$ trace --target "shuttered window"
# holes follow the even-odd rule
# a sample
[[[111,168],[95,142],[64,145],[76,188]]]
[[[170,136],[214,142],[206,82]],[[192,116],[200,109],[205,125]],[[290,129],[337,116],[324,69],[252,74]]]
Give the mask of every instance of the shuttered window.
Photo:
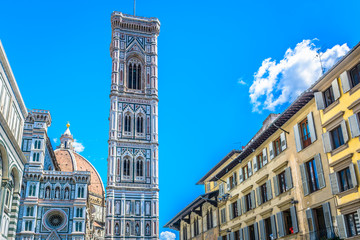
[[[348,168],[346,168],[338,172],[340,186],[340,190],[343,191],[345,191],[354,187],[351,176],[350,169]]]
[[[221,223],[225,223],[226,221],[226,209],[224,208],[220,210],[220,216],[221,214],[220,218],[221,216],[220,220],[221,218]]]
[[[247,180],[245,179],[249,178],[249,172],[248,165],[246,165],[242,168],[243,172],[243,180]]]
[[[307,118],[300,122],[301,139],[303,148],[305,148],[311,144],[311,139],[309,127],[308,120]]]
[[[265,164],[264,163],[264,159],[262,151],[259,155],[258,154],[256,158],[257,162],[257,170],[261,169]]]
[[[333,149],[335,149],[339,147],[344,144],[344,139],[342,130],[340,124],[338,127],[334,129],[330,132],[331,134],[332,141],[333,145]]]
[[[357,213],[358,212],[355,212],[345,215],[345,219],[347,227],[348,236],[346,237],[351,237],[353,236],[360,235],[360,228],[359,217]]]
[[[353,87],[359,84],[360,82],[360,64],[358,64],[358,65],[351,69],[350,72],[351,83],[351,87]]]
[[[333,103],[335,101],[334,96],[333,89],[331,85],[329,88],[324,91],[323,96],[324,94],[324,98],[325,106],[327,107]]]
[[[314,192],[318,190],[319,190],[319,183],[316,166],[315,161],[316,160],[312,159],[305,164],[306,168],[307,174],[309,177],[309,188],[310,192]]]
[[[281,142],[280,137],[278,138],[277,139],[273,141],[274,155],[274,157],[278,156],[281,152],[282,150],[281,146]]]
[[[279,194],[280,194],[286,191],[286,184],[285,175],[285,171],[281,173],[277,176],[278,178],[279,190]]]

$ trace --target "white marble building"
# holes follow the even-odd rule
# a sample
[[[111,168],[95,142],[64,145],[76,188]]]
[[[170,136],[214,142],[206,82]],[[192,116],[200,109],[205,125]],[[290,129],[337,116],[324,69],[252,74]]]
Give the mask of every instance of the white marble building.
[[[14,239],[17,221],[19,204],[20,187],[22,180],[23,171],[26,160],[20,148],[23,132],[24,119],[27,117],[27,111],[17,84],[6,55],[2,44],[0,40],[0,179],[1,183],[0,196],[0,239]]]
[[[112,75],[110,99],[111,104],[110,109],[108,171],[106,226],[105,239],[159,239],[159,222],[158,167],[158,94],[157,39],[160,29],[160,21],[156,18],[146,18],[129,15],[114,11],[111,17],[112,35],[110,50],[112,61]]]

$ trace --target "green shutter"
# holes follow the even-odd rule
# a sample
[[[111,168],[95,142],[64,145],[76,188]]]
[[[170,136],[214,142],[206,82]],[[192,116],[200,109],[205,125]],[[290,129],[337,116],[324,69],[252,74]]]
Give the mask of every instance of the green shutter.
[[[338,229],[338,233],[340,238],[343,239],[347,238],[348,236],[346,223],[344,215],[340,215],[336,216],[336,217]]]
[[[360,132],[359,119],[357,115],[358,114],[355,114],[351,116],[348,118],[350,129],[352,139],[353,138],[360,136]]]
[[[309,190],[308,175],[307,173],[305,164],[301,164],[300,166],[300,170],[302,181],[304,196],[308,195],[309,194]]]
[[[267,196],[267,200],[271,200],[273,198],[272,191],[271,182],[270,178],[267,182],[266,180],[266,188]]]
[[[272,233],[271,232],[272,236],[272,239],[277,239],[277,233],[276,222],[275,215],[271,215],[270,218],[271,223],[271,227]]]
[[[278,180],[278,176],[274,176],[273,179],[274,186],[275,196],[278,196],[279,194],[279,189]]]
[[[311,137],[311,141],[312,143],[316,141],[317,137],[315,127],[313,116],[313,114],[311,111],[307,116],[308,123],[310,136]]]
[[[243,182],[244,180],[243,176],[243,172],[242,168],[240,168],[239,173],[239,183]]]
[[[260,240],[259,237],[258,224],[256,221],[254,224],[254,230],[255,240]]]
[[[327,153],[331,152],[332,150],[332,144],[330,134],[330,132],[326,132],[322,134],[323,144],[324,152]]]
[[[294,130],[294,135],[296,147],[297,152],[301,151],[302,150],[302,146],[300,137],[299,126],[297,123],[296,126],[295,124],[293,128]]]
[[[353,163],[352,162],[349,166],[350,173],[351,175],[351,179],[353,184],[353,188],[354,187],[358,186],[357,177],[356,178],[355,168]]]
[[[244,195],[242,198],[242,212],[245,213],[247,212],[246,205],[246,200]]]
[[[345,71],[340,75],[340,79],[342,84],[343,93],[344,93],[348,92],[351,88],[350,82],[348,77],[348,73]]]
[[[290,208],[291,218],[293,226],[293,229],[294,233],[298,233],[299,231],[297,217],[296,208],[297,207],[293,206],[291,207]]]
[[[291,168],[289,167],[285,169],[285,173],[286,187],[287,191],[293,187],[292,176],[291,172]]]
[[[232,232],[230,234],[230,240],[235,240],[235,234],[236,233]]]
[[[253,210],[256,206],[256,201],[255,192],[253,189],[250,194],[251,198],[251,207]]]
[[[279,233],[279,237],[281,237],[285,236],[285,230],[286,232],[285,227],[283,215],[283,212],[278,212],[277,214],[276,212],[276,217],[278,225]]]
[[[320,152],[319,154],[315,155],[314,159],[315,161],[316,168],[319,184],[320,189],[324,188],[326,184],[325,181],[325,179],[323,169],[321,158]]]
[[[244,240],[243,233],[243,229],[239,229],[239,232],[240,240]]]
[[[249,228],[250,227],[246,226],[244,228],[244,240],[250,240]]]
[[[247,165],[248,165],[248,171],[249,177],[252,176],[252,165],[250,160]]]
[[[335,171],[334,173],[330,173],[329,175],[330,181],[331,186],[332,194],[338,194],[340,191],[338,183],[338,179],[337,174]]]
[[[241,216],[242,214],[241,204],[241,200],[239,199],[237,199],[237,206],[238,216]]]
[[[263,200],[262,201],[261,191],[261,187],[257,187],[256,189],[257,201],[259,207],[261,205]]]
[[[284,151],[287,147],[286,137],[285,132],[283,132],[280,134],[281,146],[282,151]]]
[[[314,216],[313,209],[307,209],[306,212],[306,216],[309,229],[310,240],[316,240],[316,235],[318,228],[317,230]]]
[[[254,173],[257,172],[258,168],[257,163],[257,158],[255,155],[253,158],[253,161]]]
[[[348,132],[346,122],[344,119],[341,123],[341,128],[343,136],[344,142],[345,143],[347,143],[349,140]]]
[[[232,206],[234,205],[230,204],[229,205],[229,216],[231,221],[233,219],[233,215]]]
[[[327,202],[322,205],[322,206],[324,217],[325,225],[326,227],[327,237],[330,239],[334,237],[334,231],[333,227],[331,211],[330,204],[331,203]]]
[[[321,92],[315,92],[314,94],[317,107],[318,110],[321,110],[325,108],[325,101],[324,103],[323,93]]]
[[[266,234],[264,221],[262,218],[259,222],[260,238],[260,240],[266,240],[266,238],[265,234]]]

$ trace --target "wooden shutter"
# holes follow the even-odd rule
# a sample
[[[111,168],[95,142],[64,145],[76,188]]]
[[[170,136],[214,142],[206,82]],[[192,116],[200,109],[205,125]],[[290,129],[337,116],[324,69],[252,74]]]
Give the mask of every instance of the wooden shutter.
[[[244,228],[244,240],[250,240],[249,228],[250,227],[246,226]]]
[[[263,165],[266,165],[268,161],[267,150],[265,147],[262,152],[263,152]]]
[[[231,204],[229,204],[229,209],[228,207],[229,211],[229,217],[231,221],[233,218],[233,213],[232,209],[233,205]]]
[[[253,159],[254,173],[257,172],[258,168],[257,163],[257,157],[255,156],[254,155]]]
[[[279,194],[279,189],[278,180],[278,176],[274,176],[273,179],[274,186],[275,196],[278,196]]]
[[[247,209],[246,208],[246,200],[244,195],[242,198],[242,213],[246,213]]]
[[[273,198],[272,191],[271,183],[271,179],[270,178],[267,182],[266,180],[266,186],[267,200],[271,200]]]
[[[251,207],[253,210],[256,206],[255,192],[253,189],[250,194],[251,200]]]
[[[316,141],[317,139],[315,127],[313,116],[313,114],[311,111],[307,116],[308,123],[310,136],[311,137],[311,141],[312,143]]]
[[[270,159],[271,161],[274,157],[273,143],[272,141],[269,145],[269,149]]]
[[[319,188],[321,189],[325,187],[326,183],[325,184],[325,179],[323,169],[321,158],[320,152],[319,154],[315,155],[314,159],[316,167],[317,174],[319,183]]]
[[[309,229],[310,239],[311,240],[316,240],[316,232],[318,229],[316,227],[314,215],[313,209],[307,209],[306,212],[306,216]]]
[[[334,237],[334,231],[333,227],[331,211],[330,204],[331,203],[327,202],[323,204],[322,205],[322,206],[324,218],[327,234],[327,237],[330,239]]]
[[[330,132],[326,132],[322,134],[323,144],[325,154],[326,153],[328,153],[332,151],[332,144],[330,134]]]
[[[292,219],[293,229],[294,233],[298,233],[299,231],[297,217],[296,208],[297,207],[293,206],[291,208],[290,206],[291,221]]]
[[[357,177],[356,178],[355,168],[353,163],[352,162],[349,166],[350,173],[351,175],[351,179],[353,184],[353,188],[354,187],[358,186]]]
[[[293,128],[294,130],[294,135],[296,147],[297,152],[301,151],[302,149],[302,145],[300,137],[299,125],[297,123],[296,126],[295,124]]]
[[[332,83],[332,87],[334,99],[335,101],[340,98],[340,92],[338,83],[337,78],[335,78]]]
[[[350,82],[348,76],[347,72],[346,71],[344,72],[340,75],[340,79],[342,84],[343,93],[344,93],[348,92],[351,88]]]
[[[276,212],[277,224],[278,222],[279,237],[281,237],[285,236],[285,230],[286,232],[285,227],[283,215],[283,212],[278,212],[277,214]]]
[[[213,227],[217,227],[218,223],[218,217],[216,216],[218,216],[217,212],[218,214],[217,210],[214,210],[213,213]]]
[[[230,189],[230,178],[227,178],[227,191],[231,190]]]
[[[336,217],[338,229],[338,233],[340,238],[343,239],[347,238],[348,236],[346,223],[344,215],[340,215],[336,216]]]
[[[329,174],[330,182],[331,186],[332,194],[338,194],[340,191],[339,187],[338,182],[337,172],[333,172],[335,173],[331,173]]]
[[[235,240],[235,234],[236,233],[232,232],[230,234],[230,240]]]
[[[271,232],[272,236],[272,239],[277,239],[277,231],[276,224],[275,215],[271,215],[270,218],[271,223],[271,227],[272,233]]]
[[[254,224],[254,230],[255,240],[259,240],[259,237],[258,224],[256,221]]]
[[[239,229],[239,234],[240,240],[244,240],[243,233],[243,229]]]
[[[240,168],[239,173],[239,183],[240,183],[244,181],[243,170],[244,169]]]
[[[315,92],[314,94],[317,107],[318,110],[321,110],[325,108],[325,104],[323,94],[322,92]]]
[[[237,184],[237,176],[236,172],[233,172],[233,186],[234,188]]]
[[[262,201],[261,191],[261,187],[257,187],[256,189],[257,199],[258,206],[260,206],[261,205],[263,200]]]
[[[266,238],[265,234],[266,234],[264,221],[262,218],[259,222],[260,238],[260,240],[266,240]]]
[[[285,170],[285,174],[286,186],[287,191],[293,187],[292,176],[291,172],[291,168],[289,167],[288,166]]]
[[[285,132],[283,132],[280,134],[281,146],[282,151],[284,151],[287,147],[286,139]]]
[[[241,204],[241,200],[239,199],[237,199],[237,206],[238,216],[241,216],[242,214]]]
[[[351,116],[348,118],[350,129],[352,139],[353,138],[360,136],[360,127],[359,120],[357,114],[355,114]]]
[[[304,196],[307,196],[309,193],[309,189],[308,174],[306,170],[306,168],[305,164],[301,164],[300,166],[300,170],[302,181]]]
[[[344,142],[345,143],[347,143],[349,139],[348,133],[347,129],[346,122],[344,119],[341,123],[341,128],[343,136]]]
[[[249,178],[252,174],[252,168],[251,161],[249,161],[247,165],[248,165],[248,170]]]

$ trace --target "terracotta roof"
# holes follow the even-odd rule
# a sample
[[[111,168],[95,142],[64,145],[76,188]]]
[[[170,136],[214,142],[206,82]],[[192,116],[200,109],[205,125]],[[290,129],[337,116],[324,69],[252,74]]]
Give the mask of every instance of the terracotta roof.
[[[90,194],[94,194],[104,198],[104,187],[100,176],[96,170],[90,162],[79,154],[73,151],[66,149],[56,149],[55,152],[56,159],[59,165],[61,171],[67,172],[80,171],[89,171],[91,175],[90,177],[89,192]]]

